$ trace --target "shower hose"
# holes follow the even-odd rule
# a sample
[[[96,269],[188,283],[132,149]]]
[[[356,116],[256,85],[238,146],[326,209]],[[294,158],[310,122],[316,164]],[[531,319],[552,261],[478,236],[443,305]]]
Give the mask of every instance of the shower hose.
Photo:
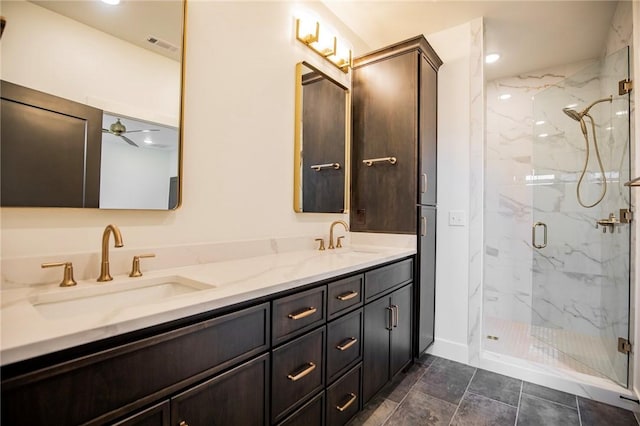
[[[602,192],[598,200],[592,204],[586,204],[581,200],[580,190],[583,179],[586,173],[590,156],[590,151],[588,133],[583,131],[586,147],[586,155],[583,169],[577,185],[576,191],[578,203],[583,207],[587,208],[591,208],[599,204],[603,199],[607,190],[607,181],[604,169],[599,151],[594,120],[589,114],[585,114],[582,120],[586,117],[590,119],[594,143],[594,147],[601,173],[602,179]]]

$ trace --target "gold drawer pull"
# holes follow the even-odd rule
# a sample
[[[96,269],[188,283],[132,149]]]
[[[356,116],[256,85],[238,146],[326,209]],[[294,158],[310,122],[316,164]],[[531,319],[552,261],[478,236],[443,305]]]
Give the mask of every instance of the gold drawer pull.
[[[342,301],[350,300],[351,299],[358,296],[359,293],[355,291],[350,291],[350,292],[342,294],[337,296],[337,300],[338,299]]]
[[[311,315],[318,311],[315,307],[310,307],[305,309],[305,310],[295,314],[290,314],[289,313],[288,318],[295,320],[301,319]]]
[[[187,422],[185,421],[181,421],[179,424],[179,426],[189,426]]]
[[[296,374],[288,374],[287,378],[292,381],[296,381],[302,378],[310,373],[315,370],[316,366],[317,365],[312,362],[307,362],[308,366],[301,371]]]
[[[351,338],[348,338],[346,343],[340,344],[336,346],[337,349],[341,351],[343,351],[349,348],[355,344],[358,340],[358,339],[354,337],[349,337]]]
[[[357,395],[353,393],[351,393],[347,394],[351,397],[349,399],[344,405],[340,406],[336,406],[336,409],[341,412],[343,412],[347,409],[356,401],[357,397]]]

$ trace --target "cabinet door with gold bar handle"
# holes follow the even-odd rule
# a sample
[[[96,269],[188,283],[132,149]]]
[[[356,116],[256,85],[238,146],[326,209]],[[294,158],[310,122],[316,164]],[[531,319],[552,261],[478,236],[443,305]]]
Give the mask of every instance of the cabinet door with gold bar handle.
[[[354,276],[342,279],[328,284],[328,292],[327,305],[328,319],[331,320],[363,305],[363,297],[364,275],[359,274]]]
[[[326,415],[327,425],[335,425],[340,426],[346,424],[361,408],[360,388],[361,374],[361,364],[358,364],[335,383],[327,389],[327,394]]]
[[[324,377],[325,373],[324,355],[326,328],[323,326],[283,345],[273,350],[272,355],[273,359],[272,368],[271,393],[272,398],[271,421],[277,423],[296,410],[301,403],[324,388]]]
[[[356,364],[362,360],[362,339],[363,317],[363,309],[361,308],[355,311],[337,319],[329,323],[327,327],[327,383],[330,384]]]
[[[325,309],[326,291],[326,286],[322,286],[313,289],[277,299],[273,301],[272,322],[273,326],[272,343],[274,345],[280,344],[303,333],[323,324],[326,319]]]

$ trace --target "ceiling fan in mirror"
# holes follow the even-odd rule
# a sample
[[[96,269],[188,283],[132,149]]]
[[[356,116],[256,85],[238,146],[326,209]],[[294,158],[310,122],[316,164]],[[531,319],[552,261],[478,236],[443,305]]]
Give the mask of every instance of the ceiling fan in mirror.
[[[148,132],[159,131],[159,129],[150,129],[128,130],[121,122],[118,117],[115,122],[110,125],[108,129],[103,128],[102,131],[104,133],[109,133],[121,138],[126,142],[132,146],[139,147],[139,145],[125,135],[129,133]]]

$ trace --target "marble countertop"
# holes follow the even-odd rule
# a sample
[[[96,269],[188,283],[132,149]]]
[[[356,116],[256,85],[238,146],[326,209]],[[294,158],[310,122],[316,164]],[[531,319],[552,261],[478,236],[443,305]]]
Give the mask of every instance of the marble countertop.
[[[4,365],[60,350],[239,303],[371,267],[415,254],[416,250],[412,248],[369,246],[354,246],[341,249],[321,251],[303,250],[158,270],[145,273],[142,278],[130,278],[126,275],[115,276],[113,281],[99,284],[93,280],[81,280],[75,287],[62,288],[54,284],[7,289],[0,292],[1,302],[0,314],[1,336],[0,364]],[[101,305],[95,298],[93,307],[84,309],[70,309],[60,312],[48,313],[39,308],[54,301],[83,298],[98,292],[109,292],[113,289],[126,290],[143,282],[159,282],[166,281],[192,280],[197,282],[202,289],[165,298],[154,302],[142,301],[126,307],[116,308]]]

